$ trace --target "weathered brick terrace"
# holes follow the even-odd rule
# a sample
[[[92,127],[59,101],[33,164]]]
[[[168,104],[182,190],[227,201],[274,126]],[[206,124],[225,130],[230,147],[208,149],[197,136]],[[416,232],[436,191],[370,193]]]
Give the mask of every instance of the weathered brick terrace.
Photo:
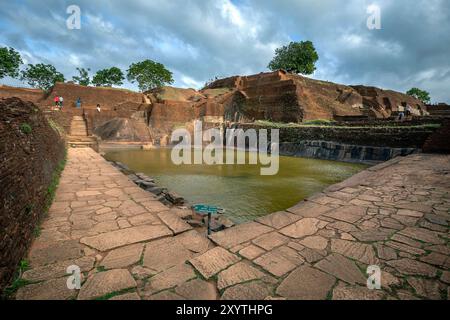
[[[292,299],[448,299],[450,295],[450,255],[448,223],[450,219],[450,156],[421,154],[398,158],[369,169],[283,212],[278,212],[215,234],[208,238],[190,227],[182,218],[188,213],[184,210],[171,209],[161,204],[154,196],[138,187],[90,148],[68,150],[68,159],[55,200],[43,225],[40,237],[35,240],[28,257],[31,268],[22,275],[29,284],[19,289],[16,295],[17,299]],[[367,290],[365,267],[376,264],[382,268],[382,290]],[[81,268],[83,275],[81,290],[68,290],[66,284],[66,267],[76,264]]]

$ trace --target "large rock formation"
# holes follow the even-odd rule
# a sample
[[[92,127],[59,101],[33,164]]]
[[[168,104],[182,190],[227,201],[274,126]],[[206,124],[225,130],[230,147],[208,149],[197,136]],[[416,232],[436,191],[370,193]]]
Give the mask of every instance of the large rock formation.
[[[121,89],[97,87],[87,87],[69,83],[57,83],[47,95],[40,90],[5,87],[0,87],[0,96],[16,96],[34,101],[43,107],[53,106],[53,96],[63,96],[65,101],[65,112],[75,112],[75,101],[80,97],[82,102],[89,133],[97,134],[101,139],[123,141],[129,139],[133,141],[167,144],[171,132],[178,127],[192,128],[192,121],[198,119],[203,121],[205,127],[210,127],[229,122],[249,123],[258,120],[266,120],[276,122],[292,122],[296,123],[318,119],[334,119],[338,120],[359,119],[383,119],[396,115],[400,108],[410,105],[418,115],[427,109],[421,101],[401,93],[372,87],[343,85],[290,74],[281,70],[275,72],[263,73],[247,76],[236,76],[214,81],[202,90],[165,87],[149,91],[144,94]],[[101,104],[102,110],[99,114],[95,109],[97,104]],[[65,121],[65,126],[71,122]]]
[[[296,75],[289,74],[283,71],[278,71],[248,76],[236,76],[214,81],[205,88],[199,91],[167,87],[147,92],[148,99],[153,103],[149,113],[149,123],[155,136],[165,140],[168,133],[175,128],[185,125],[196,119],[201,119],[207,126],[227,122],[252,122],[256,120],[267,120],[275,122],[300,122],[317,119],[332,119],[343,120],[352,118],[363,119],[371,119],[388,118],[396,114],[400,108],[410,105],[417,114],[426,109],[421,101],[401,93],[372,87],[356,86],[347,86],[334,83],[316,80]]]

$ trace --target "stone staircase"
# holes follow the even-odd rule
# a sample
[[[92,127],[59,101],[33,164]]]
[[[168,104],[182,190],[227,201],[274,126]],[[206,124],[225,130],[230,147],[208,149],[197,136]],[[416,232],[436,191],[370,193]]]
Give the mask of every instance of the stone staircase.
[[[72,119],[71,124],[70,133],[67,137],[68,142],[69,146],[77,148],[81,148],[90,147],[97,151],[98,147],[98,142],[96,137],[88,135],[87,127],[86,122],[83,116],[79,116],[75,115]]]

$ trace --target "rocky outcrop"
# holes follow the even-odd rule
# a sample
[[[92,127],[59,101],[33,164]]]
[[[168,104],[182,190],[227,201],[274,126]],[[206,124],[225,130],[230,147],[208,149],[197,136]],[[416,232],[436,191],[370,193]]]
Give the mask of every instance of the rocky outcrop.
[[[196,119],[201,120],[207,125],[229,122],[249,123],[258,120],[266,120],[276,122],[287,122],[299,123],[307,120],[324,119],[354,120],[375,119],[384,119],[394,116],[402,106],[410,105],[419,116],[426,108],[419,100],[398,92],[363,86],[347,86],[330,82],[321,81],[287,73],[283,71],[278,71],[247,76],[237,76],[216,80],[200,91],[167,87],[145,93],[152,103],[152,107],[149,116],[149,124],[153,131],[155,136],[165,139],[173,129],[182,126],[189,127],[189,123]]]

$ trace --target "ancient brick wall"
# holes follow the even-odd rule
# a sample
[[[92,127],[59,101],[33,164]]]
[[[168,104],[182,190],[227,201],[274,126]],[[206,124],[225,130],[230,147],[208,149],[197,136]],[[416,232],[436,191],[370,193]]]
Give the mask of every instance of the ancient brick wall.
[[[414,148],[421,149],[425,142],[432,133],[436,131],[436,128],[430,127],[409,127],[405,126],[391,127],[343,127],[338,126],[320,127],[314,127],[306,126],[304,127],[290,127],[280,128],[279,137],[281,143],[295,143],[303,141],[326,141],[352,145],[385,147],[398,148]],[[263,126],[250,125],[239,125],[244,129],[253,128],[257,129],[262,128],[271,129]]]
[[[42,90],[38,89],[23,88],[0,85],[0,98],[5,98],[17,97],[25,101],[30,101],[36,103],[44,97],[44,93]]]
[[[32,103],[24,102],[18,98],[0,99],[0,254],[0,292],[11,279],[18,264],[25,255],[32,239],[34,230],[44,213],[48,200],[48,194],[47,189],[51,182],[57,165],[64,158],[65,148],[64,141],[57,131],[51,127],[40,109]]]
[[[111,109],[117,105],[128,101],[129,102],[142,103],[144,98],[142,93],[135,92],[123,89],[99,87],[82,86],[69,83],[57,83],[52,89],[44,100],[39,104],[46,105],[52,105],[54,104],[53,100],[55,96],[62,96],[64,99],[64,103],[66,107],[75,107],[76,100],[80,97],[82,101],[83,106],[94,107],[99,103],[103,109]]]
[[[447,119],[443,124],[441,128],[434,133],[428,138],[423,147],[423,151],[429,153],[437,153],[450,154],[450,119]]]

